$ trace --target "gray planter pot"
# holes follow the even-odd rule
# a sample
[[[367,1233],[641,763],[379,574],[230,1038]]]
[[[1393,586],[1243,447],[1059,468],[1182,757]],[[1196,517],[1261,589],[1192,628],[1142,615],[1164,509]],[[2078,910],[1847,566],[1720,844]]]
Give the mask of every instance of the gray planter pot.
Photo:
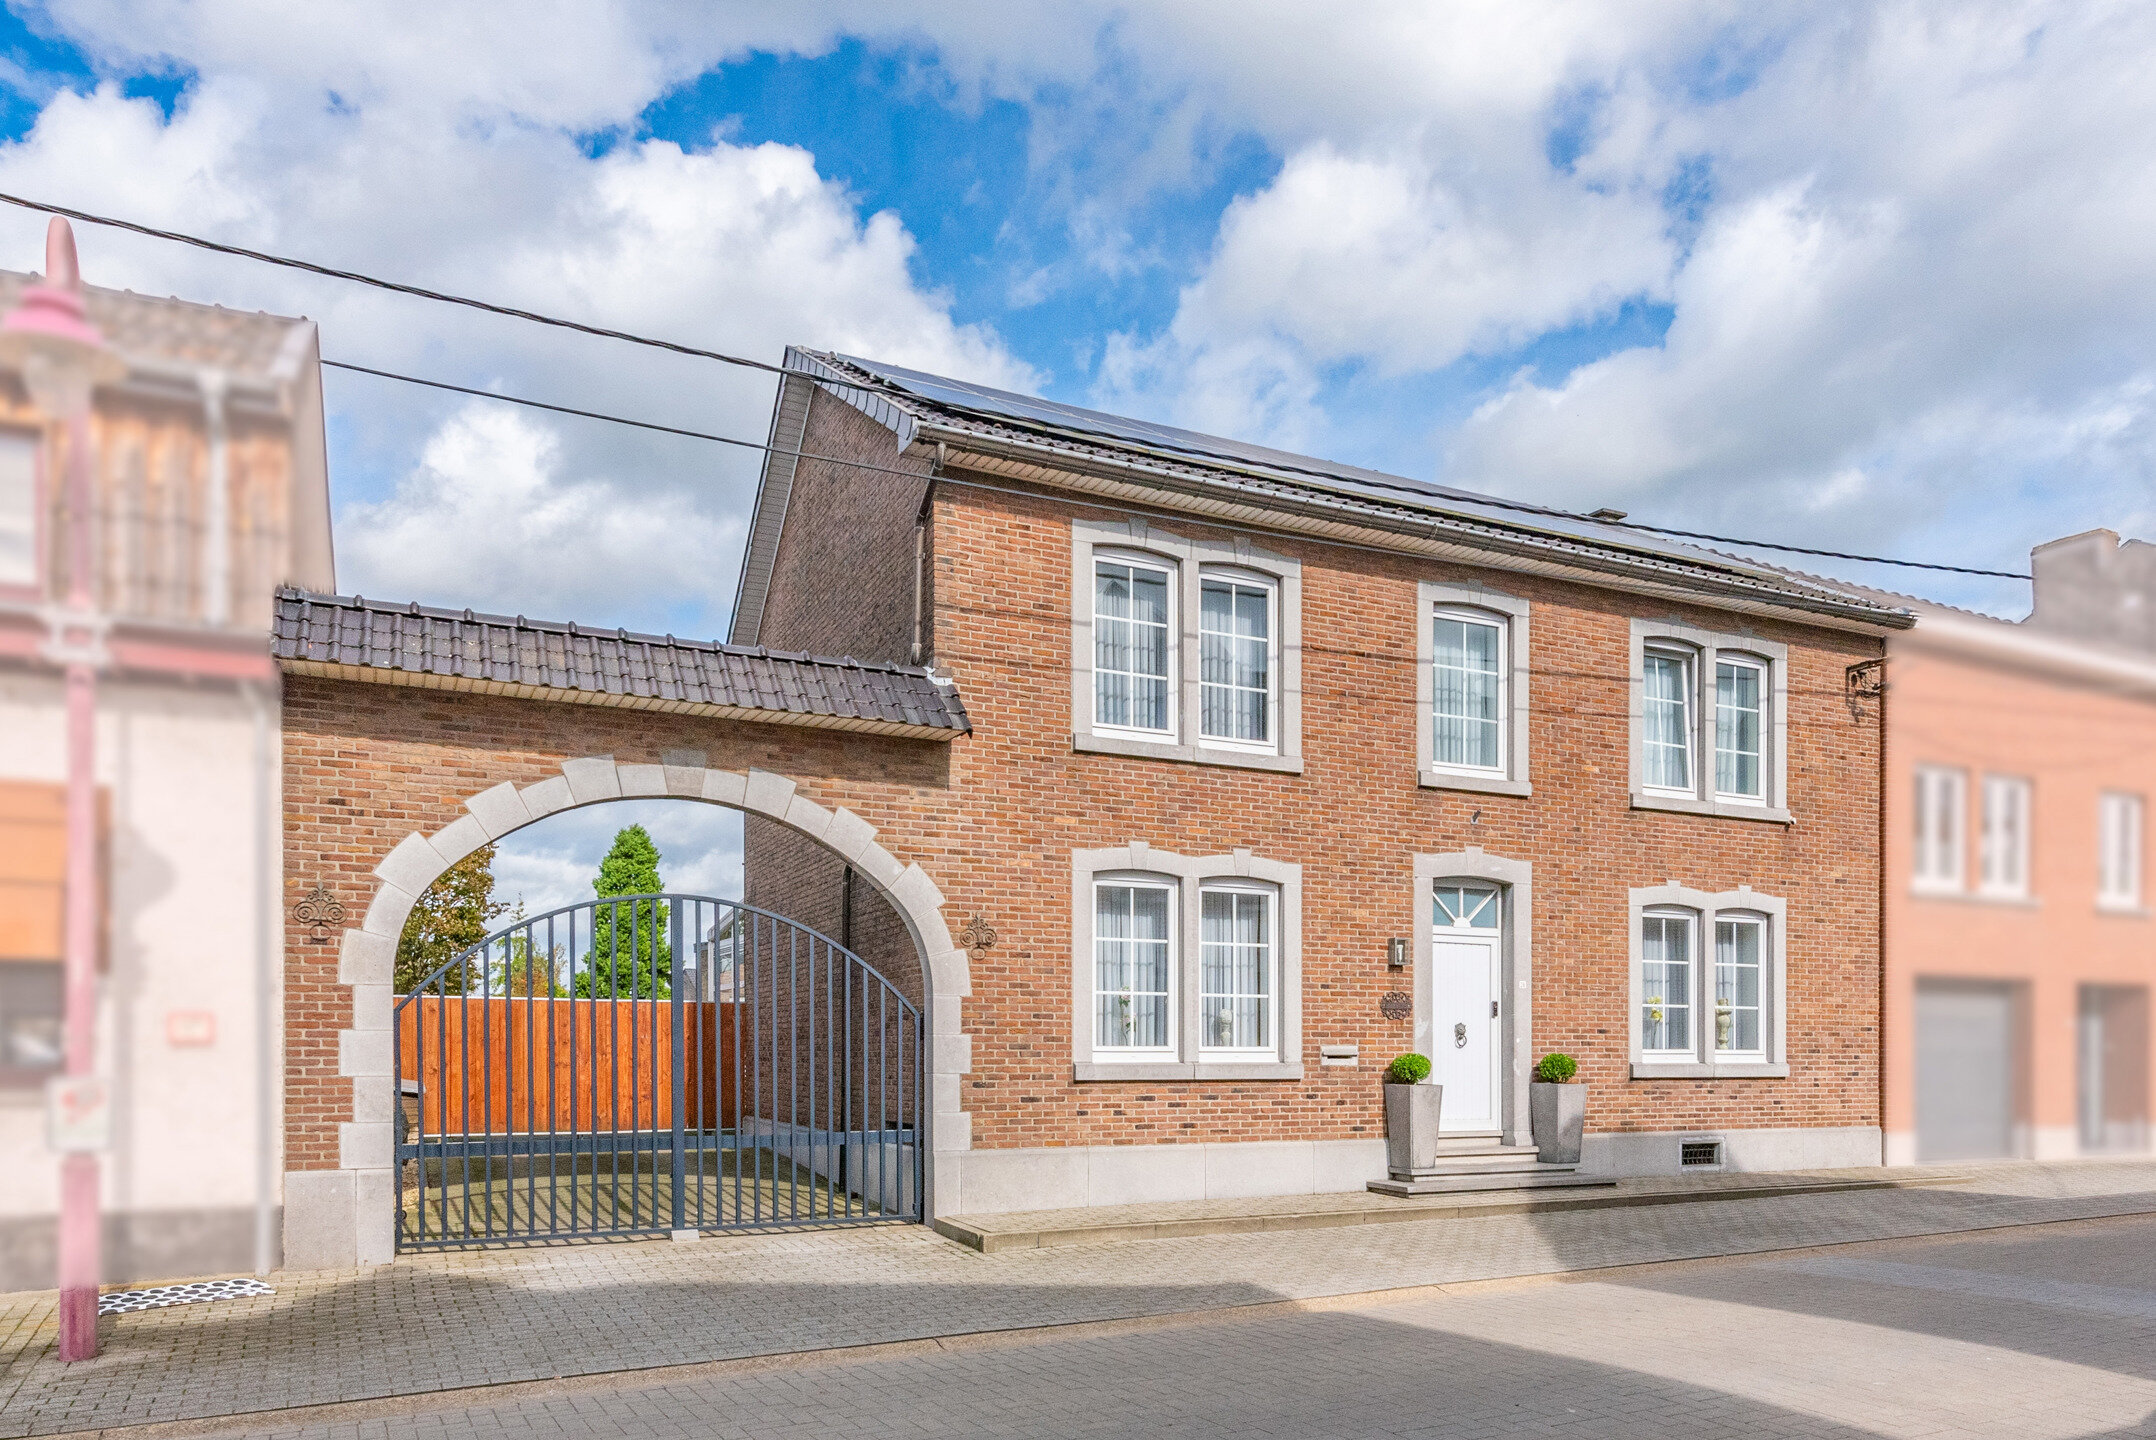
[[[1395,1178],[1407,1178],[1434,1165],[1437,1154],[1442,1087],[1434,1084],[1389,1084],[1384,1084],[1386,1137],[1388,1169]]]
[[[1541,1162],[1573,1165],[1580,1164],[1588,1086],[1584,1083],[1551,1084],[1537,1081],[1530,1085],[1530,1105],[1533,1137]]]

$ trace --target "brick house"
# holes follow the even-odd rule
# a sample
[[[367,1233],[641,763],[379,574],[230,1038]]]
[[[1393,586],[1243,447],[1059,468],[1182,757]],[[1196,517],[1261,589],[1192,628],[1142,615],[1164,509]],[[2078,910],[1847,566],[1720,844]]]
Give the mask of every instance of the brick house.
[[[1591,1089],[1585,1167],[1612,1173],[1862,1165],[1881,1160],[1881,729],[1854,682],[1910,617],[1894,604],[1599,522],[821,353],[793,350],[779,395],[730,638],[737,645],[930,666],[965,693],[971,726],[924,806],[945,853],[936,877],[971,969],[962,1005],[970,1058],[939,1073],[938,1152],[934,1208],[947,1212],[1358,1188],[1383,1172],[1379,1070],[1402,1050],[1434,1058],[1449,1147],[1472,1153],[1529,1143],[1529,1071],[1546,1051],[1571,1052]],[[750,816],[748,895],[897,960],[906,928],[832,856]]]
[[[2149,990],[2156,981],[2156,931],[2145,878],[2147,798],[2156,791],[2156,546],[2097,530],[2040,545],[2032,554],[2034,613],[2019,623],[1889,595],[1915,612],[1916,627],[1892,640],[1888,749],[1886,1067],[1887,1156],[1899,1162],[2017,1156],[2044,1159],[2147,1151],[2153,1089],[2149,1057]]]

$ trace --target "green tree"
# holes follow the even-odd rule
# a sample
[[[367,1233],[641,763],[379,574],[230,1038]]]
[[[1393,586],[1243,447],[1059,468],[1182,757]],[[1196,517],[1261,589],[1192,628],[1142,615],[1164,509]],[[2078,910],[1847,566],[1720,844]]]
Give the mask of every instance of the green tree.
[[[522,927],[526,918],[524,906],[520,899],[505,929],[507,933],[491,959],[500,972],[495,987],[500,993],[515,997],[537,998],[561,994],[558,975],[559,945],[552,954],[542,948],[544,935]]]
[[[399,940],[394,971],[394,988],[398,994],[407,994],[459,954],[486,939],[491,921],[510,907],[493,899],[495,847],[487,844],[447,869],[415,902]],[[470,966],[455,969],[441,977],[445,993],[462,993],[468,969],[472,980],[478,981],[478,967]]]
[[[575,985],[576,995],[617,998],[666,996],[670,993],[672,956],[666,934],[670,906],[654,900],[597,906],[594,911],[592,948],[583,960]],[[652,895],[664,889],[659,872],[660,853],[642,825],[631,825],[619,831],[592,885],[601,901],[616,897]]]

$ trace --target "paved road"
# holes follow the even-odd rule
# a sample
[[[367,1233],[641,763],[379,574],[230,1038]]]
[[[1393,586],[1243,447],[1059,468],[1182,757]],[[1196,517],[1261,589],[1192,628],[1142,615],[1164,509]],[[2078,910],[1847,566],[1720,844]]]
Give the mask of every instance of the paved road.
[[[897,1342],[954,1345],[970,1333],[1089,1323],[1128,1324],[1188,1312],[1536,1275],[2126,1215],[2156,1215],[2156,1162],[1991,1166],[1952,1186],[1376,1225],[1348,1229],[1187,1238],[979,1255],[912,1225],[826,1233],[738,1235],[681,1246],[662,1242],[417,1255],[378,1270],[278,1274],[275,1295],[113,1317],[105,1322],[103,1357],[77,1366],[59,1362],[51,1294],[0,1299],[0,1439],[434,1394],[475,1386],[564,1381],[650,1367],[694,1365]],[[1440,1364],[1395,1356],[1430,1399],[1413,1412],[1431,1423],[1468,1393]],[[1103,1401],[1049,1407],[1067,1426],[1119,1422],[1129,1398],[1105,1370]],[[1538,1393],[1535,1366],[1560,1363],[1548,1353],[1524,1369],[1497,1367],[1527,1395]],[[915,1411],[872,1406],[860,1420],[905,1428]],[[1360,1340],[1327,1365],[1354,1374]],[[1202,1363],[1186,1383],[1203,1387],[1224,1366]],[[694,1433],[712,1433],[721,1415],[696,1415]],[[1388,1312],[1372,1334],[1395,1334],[1400,1312]],[[804,1380],[765,1379],[792,1394]]]
[[[669,1384],[575,1381],[574,1388],[509,1393],[476,1405],[403,1400],[404,1412],[324,1417],[307,1426],[237,1432],[325,1440],[546,1436],[659,1437],[1110,1437],[1247,1440],[1252,1437],[1745,1436],[2077,1437],[2156,1434],[2156,1217],[2143,1216],[1922,1240],[1873,1242],[1782,1256],[1655,1265],[1587,1280],[1473,1283],[1418,1299],[1170,1323],[1113,1322],[1073,1336],[932,1344],[893,1358],[793,1363],[758,1371],[718,1368]]]

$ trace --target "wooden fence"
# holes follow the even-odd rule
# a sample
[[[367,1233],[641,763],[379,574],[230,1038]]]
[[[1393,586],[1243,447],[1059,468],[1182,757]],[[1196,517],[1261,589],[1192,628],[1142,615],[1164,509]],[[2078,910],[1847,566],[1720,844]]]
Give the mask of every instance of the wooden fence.
[[[420,995],[398,1001],[399,1079],[419,1082],[419,1131],[424,1136],[659,1130],[673,1125],[671,1010],[670,1001]],[[682,1120],[689,1129],[735,1128],[739,1109],[733,1072],[735,1003],[684,1001],[684,1070],[688,1104]]]

